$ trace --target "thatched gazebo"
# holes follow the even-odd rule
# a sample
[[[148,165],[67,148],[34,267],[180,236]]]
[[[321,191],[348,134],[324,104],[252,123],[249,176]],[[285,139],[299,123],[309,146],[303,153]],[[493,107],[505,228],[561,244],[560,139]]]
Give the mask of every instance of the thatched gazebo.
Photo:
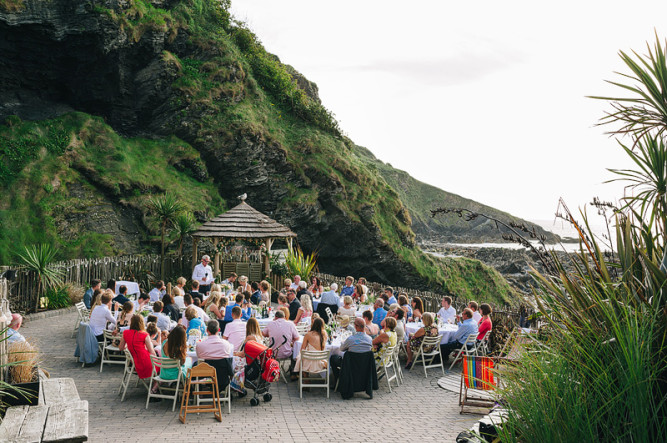
[[[244,240],[263,240],[266,248],[266,254],[264,258],[264,273],[269,274],[269,256],[273,242],[277,239],[284,239],[291,244],[293,238],[298,236],[287,227],[270,218],[245,203],[246,194],[241,197],[241,203],[228,211],[206,222],[193,235],[193,266],[197,264],[199,260],[197,248],[198,241],[203,238],[210,238],[216,248],[216,252],[214,260],[214,276],[220,272],[220,254],[217,247],[219,242],[225,239]]]

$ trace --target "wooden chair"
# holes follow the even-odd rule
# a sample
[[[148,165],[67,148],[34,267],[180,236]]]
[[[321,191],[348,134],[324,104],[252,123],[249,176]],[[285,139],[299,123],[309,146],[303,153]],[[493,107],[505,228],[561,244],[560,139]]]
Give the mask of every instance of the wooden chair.
[[[411,371],[415,364],[419,362],[419,357],[421,357],[421,361],[424,367],[425,377],[427,377],[427,369],[432,368],[441,367],[444,376],[445,373],[441,356],[440,361],[436,363],[434,363],[436,357],[441,355],[440,348],[440,344],[442,337],[441,333],[440,335],[434,337],[428,336],[424,336],[420,347],[413,358],[414,364],[410,369]],[[424,352],[428,348],[432,348],[431,352]]]
[[[464,407],[492,407],[496,400],[490,391],[494,391],[498,386],[498,380],[494,365],[494,359],[487,357],[471,356],[465,355],[463,359],[460,388],[459,405],[461,406],[460,413],[464,414]]]
[[[181,408],[179,414],[179,420],[185,424],[188,412],[194,413],[213,412],[216,419],[221,422],[222,418],[220,399],[215,368],[203,362],[188,370],[188,376],[185,382],[184,394],[182,398]],[[201,405],[197,400],[190,406],[190,394],[196,397],[204,395],[208,395],[212,396],[212,404]],[[205,386],[210,384],[210,390],[199,390],[198,388]],[[193,386],[197,388],[196,390],[192,390]]]
[[[179,360],[163,357],[159,357],[151,355],[152,369],[151,381],[150,386],[154,386],[157,381],[158,385],[158,392],[153,394],[149,388],[146,403],[146,408],[147,410],[151,397],[169,399],[173,399],[172,411],[174,412],[180,390],[183,377],[181,369],[181,365]],[[164,379],[159,375],[166,369],[177,369],[178,374],[176,379]],[[171,383],[176,382],[176,386],[173,388],[159,385],[160,382],[165,383]],[[173,394],[164,394],[163,391],[173,391]],[[160,374],[158,374],[158,370],[159,368]]]
[[[138,386],[140,381],[150,392],[150,387],[148,383],[148,379],[140,379],[135,369],[134,364],[133,358],[130,353],[126,348],[124,352],[126,360],[123,375],[121,381],[121,385],[118,392],[119,396],[122,392],[121,402],[123,402],[126,394],[127,389],[130,383],[132,376],[135,375],[137,376],[137,381],[134,387]]]
[[[329,389],[330,367],[329,362],[330,350],[316,351],[308,351],[302,350],[300,356],[301,355],[299,373],[299,388],[300,398],[303,398],[302,394],[305,380],[311,382],[304,385],[309,388],[325,388],[327,392],[327,398],[329,398]],[[326,369],[315,374],[327,373],[325,378],[323,378],[318,375],[314,377],[307,377],[304,375],[309,373],[303,371],[303,362],[308,360],[311,361],[320,361],[324,360],[328,363]]]
[[[113,335],[111,331],[105,329],[103,332],[104,340],[101,348],[100,371],[101,373],[103,370],[103,366],[105,363],[110,364],[121,364],[125,365],[126,361],[125,355],[121,353],[117,345],[113,342],[121,338]]]
[[[449,369],[450,371],[454,365],[458,362],[462,355],[468,356],[472,356],[476,355],[477,349],[476,351],[477,337],[478,333],[469,334],[465,341],[457,353]]]
[[[376,359],[376,364],[378,376],[378,380],[382,374],[386,377],[390,393],[392,392],[391,387],[391,381],[396,381],[397,387],[399,386],[398,373],[397,366],[398,366],[395,362],[396,351],[397,347],[395,346],[388,346],[385,351],[385,357],[378,363]],[[394,372],[393,376],[390,376],[389,371],[390,367]]]

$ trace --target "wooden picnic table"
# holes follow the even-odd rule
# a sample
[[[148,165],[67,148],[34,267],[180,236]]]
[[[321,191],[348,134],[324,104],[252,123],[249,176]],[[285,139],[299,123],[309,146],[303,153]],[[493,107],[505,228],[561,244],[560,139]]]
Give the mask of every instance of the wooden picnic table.
[[[16,406],[8,408],[0,426],[0,442],[83,442],[88,440],[88,402],[80,399],[76,387],[72,378],[59,378],[40,381],[40,391],[38,405],[34,406]]]

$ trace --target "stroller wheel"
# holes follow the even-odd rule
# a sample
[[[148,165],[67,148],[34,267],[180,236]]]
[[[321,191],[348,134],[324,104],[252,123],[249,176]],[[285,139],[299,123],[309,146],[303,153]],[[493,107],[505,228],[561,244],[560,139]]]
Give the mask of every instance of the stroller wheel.
[[[250,405],[253,406],[258,406],[259,404],[259,399],[255,398],[251,398],[253,399],[250,399]]]
[[[263,398],[265,402],[270,402],[272,399],[272,395],[269,393],[265,393],[267,394],[264,394]]]

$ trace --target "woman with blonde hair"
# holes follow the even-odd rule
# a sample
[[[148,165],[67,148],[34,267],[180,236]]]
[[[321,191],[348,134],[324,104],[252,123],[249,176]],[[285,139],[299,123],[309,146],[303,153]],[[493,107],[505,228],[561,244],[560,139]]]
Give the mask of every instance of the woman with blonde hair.
[[[410,369],[412,366],[412,357],[419,349],[425,336],[434,337],[439,334],[438,326],[434,325],[434,314],[427,312],[422,315],[423,326],[413,334],[412,334],[407,347],[407,357],[408,357],[405,369]],[[423,351],[427,353],[433,351],[434,347],[425,347]]]
[[[244,275],[241,275],[238,279],[239,286],[237,288],[237,292],[242,294],[245,292],[251,292],[251,286],[248,282],[248,277]]]
[[[303,320],[308,319],[313,316],[313,306],[311,298],[308,294],[303,294],[300,299],[300,303],[301,305],[298,310],[295,318],[293,323],[297,324]]]
[[[176,281],[176,285],[171,289],[173,290],[172,295],[177,296],[184,296],[185,294],[184,287],[187,282],[185,278],[181,276]]]
[[[352,318],[356,316],[356,311],[354,307],[353,306],[353,298],[350,296],[344,296],[343,301],[343,306],[338,308],[338,314],[341,315],[346,315]]]
[[[259,284],[261,292],[261,300],[267,303],[270,303],[271,299],[271,286],[269,282],[265,280],[262,280]]]
[[[216,283],[211,285],[211,293],[214,292],[222,292],[222,287],[221,285]]]
[[[292,280],[289,278],[285,278],[284,281],[284,287],[282,291],[281,289],[281,292],[285,291],[290,288],[292,284]]]
[[[212,291],[208,297],[205,302],[205,311],[210,319],[223,319],[225,314],[221,312],[219,308],[220,302],[220,298],[222,297],[222,293],[218,291]]]

